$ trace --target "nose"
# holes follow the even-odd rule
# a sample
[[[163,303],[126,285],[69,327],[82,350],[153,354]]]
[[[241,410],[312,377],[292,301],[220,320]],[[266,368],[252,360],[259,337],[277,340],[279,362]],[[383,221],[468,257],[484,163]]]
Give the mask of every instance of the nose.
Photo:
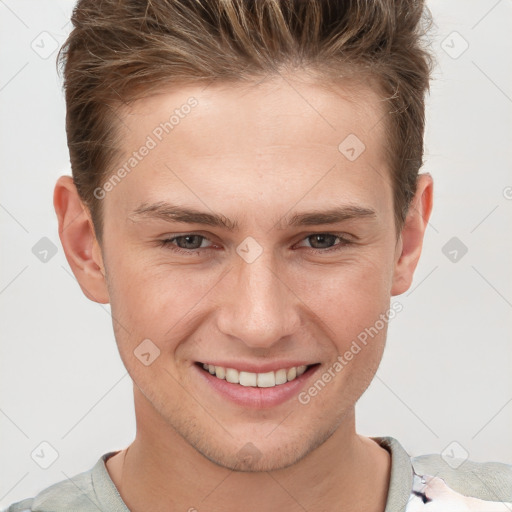
[[[248,347],[265,349],[273,346],[284,338],[294,335],[298,331],[300,324],[300,301],[271,256],[267,258],[264,253],[252,263],[248,263],[242,259],[235,264],[235,268],[229,273],[230,277],[219,292],[223,294],[220,300],[217,316],[218,328],[224,335],[237,339]]]

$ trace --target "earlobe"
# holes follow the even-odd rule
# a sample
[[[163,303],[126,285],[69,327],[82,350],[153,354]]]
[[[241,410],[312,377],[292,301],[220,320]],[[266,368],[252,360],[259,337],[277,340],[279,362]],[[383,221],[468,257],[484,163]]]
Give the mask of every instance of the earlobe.
[[[417,266],[421,252],[426,228],[430,217],[433,205],[433,179],[429,173],[418,175],[417,189],[415,195],[410,204],[407,216],[402,229],[399,241],[397,244],[397,258],[394,271],[391,294],[393,296],[402,294],[410,288],[413,278],[414,272]]]
[[[83,205],[71,176],[61,176],[56,183],[53,200],[59,226],[59,236],[68,262],[83,292],[90,300],[100,303],[108,303],[109,299],[105,276],[104,266],[100,247],[95,235],[94,228],[87,208]]]

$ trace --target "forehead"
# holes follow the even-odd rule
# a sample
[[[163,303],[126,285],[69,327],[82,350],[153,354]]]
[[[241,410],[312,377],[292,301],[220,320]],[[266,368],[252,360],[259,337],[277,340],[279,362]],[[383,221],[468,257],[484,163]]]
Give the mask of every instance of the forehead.
[[[278,145],[303,146],[304,138],[308,139],[308,147],[320,144],[335,148],[340,137],[353,133],[372,144],[378,142],[379,130],[373,130],[381,119],[384,112],[383,102],[371,88],[348,80],[337,85],[306,81],[292,75],[284,77],[275,77],[251,84],[233,83],[223,83],[204,85],[186,85],[170,89],[133,103],[125,114],[125,125],[128,129],[128,142],[136,145],[138,141],[129,135],[139,136],[141,131],[150,133],[156,129],[158,138],[158,125],[167,123],[172,118],[172,133],[175,139],[183,133],[179,143],[187,142],[187,147],[194,148],[197,155],[233,151],[232,142],[239,144],[236,150],[254,152],[260,147]],[[193,132],[188,129],[191,124]]]
[[[174,202],[184,195],[198,206],[208,198],[224,205],[228,200],[249,203],[261,200],[260,205],[281,203],[283,207],[304,197],[303,201],[319,202],[327,193],[333,200],[336,193],[353,203],[361,198],[383,203],[382,193],[390,184],[385,157],[385,135],[381,121],[384,113],[384,104],[373,90],[360,85],[330,86],[305,82],[288,77],[276,78],[253,85],[228,84],[191,85],[174,88],[135,102],[123,115],[121,156],[114,170],[132,160],[128,176],[112,195],[112,200],[120,199],[119,191],[123,189],[126,209],[134,208],[143,202],[166,200]],[[150,147],[142,158],[137,155],[144,146]]]

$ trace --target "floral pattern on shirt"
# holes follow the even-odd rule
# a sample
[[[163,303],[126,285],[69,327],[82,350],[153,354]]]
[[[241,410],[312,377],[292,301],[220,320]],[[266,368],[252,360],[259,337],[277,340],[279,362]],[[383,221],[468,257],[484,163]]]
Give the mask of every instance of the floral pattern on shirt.
[[[434,476],[426,475],[418,475],[414,473],[412,490],[410,498],[407,506],[405,512],[512,512],[512,502],[501,502],[489,501],[463,495],[455,491],[448,486],[443,479]]]

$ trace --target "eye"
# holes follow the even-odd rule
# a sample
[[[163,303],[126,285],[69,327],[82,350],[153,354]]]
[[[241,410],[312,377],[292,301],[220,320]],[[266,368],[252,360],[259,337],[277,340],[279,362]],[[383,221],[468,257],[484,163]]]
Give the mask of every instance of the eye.
[[[160,245],[163,247],[167,247],[176,252],[189,255],[194,255],[205,249],[209,249],[209,247],[201,247],[203,241],[208,240],[206,237],[201,235],[192,233],[193,234],[188,234],[171,237],[166,239],[160,240]],[[177,242],[177,245],[174,243]]]
[[[329,233],[315,233],[308,236],[303,240],[310,241],[310,247],[312,251],[318,253],[322,253],[340,250],[344,247],[352,243],[349,239],[343,236]],[[330,245],[330,247],[325,248],[317,247],[317,245],[321,246]],[[340,242],[334,245],[337,238]]]

